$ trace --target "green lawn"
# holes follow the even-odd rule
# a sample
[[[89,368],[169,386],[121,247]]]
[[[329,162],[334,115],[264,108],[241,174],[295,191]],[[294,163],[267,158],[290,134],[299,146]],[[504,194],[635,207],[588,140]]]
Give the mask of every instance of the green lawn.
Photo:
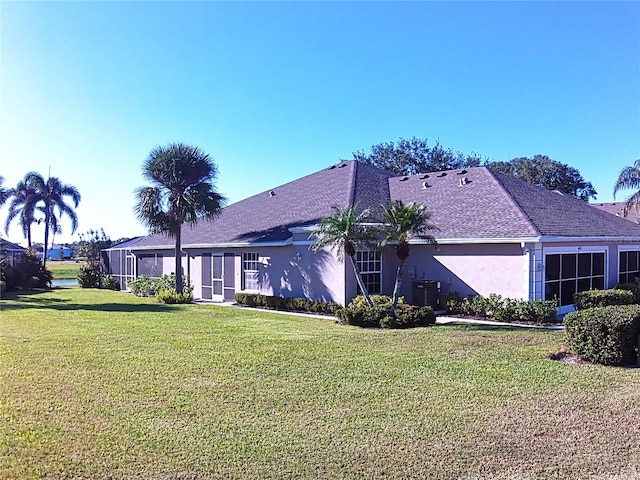
[[[640,370],[564,364],[546,358],[562,345],[562,332],[446,326],[400,331],[358,329],[321,320],[205,305],[165,306],[125,293],[71,288],[5,298],[0,303],[0,478],[184,479],[199,478],[390,478],[638,478],[640,474]]]
[[[76,263],[75,261],[52,261],[48,261],[46,266],[52,273],[54,279],[77,279],[78,272],[81,264],[80,262]]]

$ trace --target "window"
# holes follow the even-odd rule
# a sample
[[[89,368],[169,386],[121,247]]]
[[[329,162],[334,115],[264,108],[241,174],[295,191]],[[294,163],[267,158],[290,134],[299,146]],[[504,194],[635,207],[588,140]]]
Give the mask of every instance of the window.
[[[382,290],[381,285],[381,252],[373,251],[362,251],[360,252],[356,252],[356,263],[361,274],[365,286],[370,294],[380,294]]]
[[[640,251],[636,250],[631,250],[629,251],[620,251],[619,256],[619,283],[625,283],[630,282],[635,283],[636,277],[640,277]]]
[[[138,261],[137,276],[139,277],[145,275],[154,278],[159,278],[163,273],[163,258],[162,254],[152,254],[148,255],[142,255],[138,256]]]
[[[259,256],[257,252],[245,252],[243,255],[243,283],[242,290],[259,290],[259,278],[258,274],[259,264]]]
[[[548,301],[558,297],[560,307],[573,304],[573,295],[577,292],[595,289],[605,289],[605,252],[600,252],[587,253],[570,253],[550,254],[545,256],[545,297]]]

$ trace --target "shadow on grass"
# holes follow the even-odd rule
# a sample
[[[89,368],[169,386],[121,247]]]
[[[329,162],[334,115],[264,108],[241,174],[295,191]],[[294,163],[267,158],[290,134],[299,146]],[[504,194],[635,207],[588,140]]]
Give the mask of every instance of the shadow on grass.
[[[21,303],[2,303],[0,309],[4,311],[13,310],[38,309],[48,309],[62,311],[76,311],[80,310],[91,311],[120,312],[130,313],[151,312],[168,312],[176,309],[172,306],[162,304],[140,304],[118,303],[99,303],[83,304],[72,302],[68,299],[52,298],[48,297],[44,298],[39,295],[51,291],[49,290],[42,290],[30,290],[26,291],[10,292],[3,294],[2,300],[13,300]]]
[[[547,325],[543,324],[537,325],[515,325],[511,324],[499,325],[475,324],[471,323],[458,323],[452,322],[450,323],[437,325],[438,328],[454,327],[458,330],[462,329],[471,332],[489,332],[493,331],[510,332],[545,331],[557,331],[561,329],[555,324]]]

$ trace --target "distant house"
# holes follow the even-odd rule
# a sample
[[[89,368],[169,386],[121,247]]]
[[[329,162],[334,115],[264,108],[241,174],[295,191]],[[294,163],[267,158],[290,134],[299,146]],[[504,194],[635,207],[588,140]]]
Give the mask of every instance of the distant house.
[[[74,254],[73,250],[70,247],[62,245],[54,244],[47,250],[47,260],[68,260],[73,258]]]
[[[596,288],[609,288],[619,282],[635,278],[640,270],[640,226],[597,209],[584,202],[481,167],[411,176],[398,176],[360,162],[346,161],[227,206],[218,218],[182,228],[184,268],[194,286],[194,297],[213,301],[232,300],[236,292],[259,292],[263,294],[337,301],[344,305],[358,293],[350,264],[337,262],[336,253],[328,249],[315,253],[308,249],[312,242],[310,236],[319,220],[330,215],[332,206],[343,208],[354,204],[375,210],[395,199],[426,204],[438,229],[435,233],[437,248],[426,245],[419,239],[412,240],[402,293],[410,303],[432,303],[424,293],[429,290],[441,299],[454,292],[461,295],[496,293],[506,297],[525,299],[559,299],[561,312],[571,309],[574,292]],[[174,270],[173,240],[162,234],[132,240],[105,250],[112,274],[125,280],[143,275],[157,276]],[[398,260],[390,246],[380,252],[364,250],[357,252],[357,261],[370,292],[391,294]]]
[[[20,259],[27,249],[4,239],[0,239],[0,256],[6,259],[8,265],[12,266],[19,262]]]

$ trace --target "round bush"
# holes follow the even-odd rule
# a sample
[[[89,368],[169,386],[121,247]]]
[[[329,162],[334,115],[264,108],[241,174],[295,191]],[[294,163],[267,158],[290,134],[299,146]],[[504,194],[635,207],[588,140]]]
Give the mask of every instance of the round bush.
[[[590,308],[569,313],[564,318],[566,340],[573,353],[585,360],[604,365],[627,365],[636,363],[638,354],[637,350],[638,336],[640,332],[640,305],[621,305]]]

